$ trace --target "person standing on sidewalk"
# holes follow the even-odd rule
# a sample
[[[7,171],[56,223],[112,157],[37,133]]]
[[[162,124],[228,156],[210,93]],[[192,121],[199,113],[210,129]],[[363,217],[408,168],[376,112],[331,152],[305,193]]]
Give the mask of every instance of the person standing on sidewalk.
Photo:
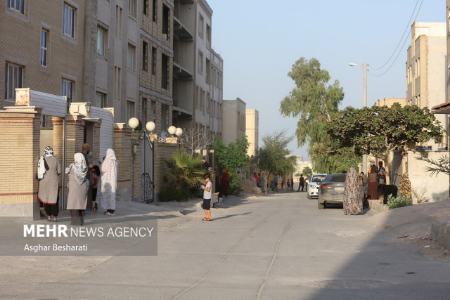
[[[100,182],[101,188],[101,202],[102,206],[105,211],[104,214],[111,216],[115,215],[116,205],[117,179],[118,169],[118,162],[116,158],[114,150],[110,149],[107,149],[105,158],[101,166],[101,178]]]
[[[65,173],[68,174],[69,179],[68,184],[68,190],[69,188],[67,203],[67,208],[70,212],[71,216],[71,225],[77,225],[81,226],[84,225],[84,213],[86,209],[87,203],[87,197],[89,186],[89,182],[87,178],[88,170],[84,156],[82,153],[75,153],[74,158],[74,162],[70,166],[66,168]]]
[[[53,155],[53,150],[51,146],[47,146],[44,151],[44,155],[40,157],[38,164],[38,171],[39,187],[38,198],[43,204],[49,221],[56,222],[59,210],[57,201],[58,201],[59,180],[59,176],[61,173],[61,166],[59,162]]]
[[[203,221],[212,221],[211,208],[212,188],[212,183],[210,179],[210,175],[207,173],[204,177],[205,181],[205,184],[200,187],[203,189],[203,202],[202,207],[204,211],[204,216]]]
[[[304,192],[305,180],[303,176],[303,175],[302,173],[299,179],[299,184],[297,192],[300,192],[301,189],[301,192]]]

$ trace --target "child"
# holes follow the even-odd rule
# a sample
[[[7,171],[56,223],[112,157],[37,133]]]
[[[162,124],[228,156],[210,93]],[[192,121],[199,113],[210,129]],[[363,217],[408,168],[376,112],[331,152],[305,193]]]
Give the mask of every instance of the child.
[[[204,210],[204,216],[203,221],[212,221],[212,217],[210,209],[211,208],[212,188],[212,183],[210,179],[210,175],[206,174],[205,176],[204,174],[205,184],[200,187],[203,189],[203,203],[202,207]]]
[[[94,215],[95,215],[98,208],[98,205],[96,201],[97,195],[97,190],[98,184],[100,177],[100,168],[96,165],[95,165],[90,168],[90,181],[92,193],[92,210]]]

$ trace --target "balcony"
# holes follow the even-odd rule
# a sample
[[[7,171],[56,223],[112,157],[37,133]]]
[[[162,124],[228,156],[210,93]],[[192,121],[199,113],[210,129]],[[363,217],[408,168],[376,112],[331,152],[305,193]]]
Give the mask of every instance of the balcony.
[[[181,41],[185,41],[189,42],[193,41],[193,36],[191,32],[186,28],[178,18],[174,17],[174,35],[175,39]]]
[[[173,75],[175,79],[184,80],[193,80],[193,74],[188,71],[188,70],[184,68],[180,65],[178,63],[174,62],[173,67]]]

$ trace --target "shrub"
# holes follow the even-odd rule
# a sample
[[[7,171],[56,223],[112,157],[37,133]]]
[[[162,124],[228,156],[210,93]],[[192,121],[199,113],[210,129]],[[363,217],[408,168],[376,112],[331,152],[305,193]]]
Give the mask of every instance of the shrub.
[[[191,197],[190,192],[185,189],[176,187],[167,187],[165,186],[161,188],[159,196],[159,200],[160,202],[179,201],[186,201]]]
[[[391,194],[388,199],[388,206],[391,210],[392,209],[403,207],[410,206],[412,205],[412,201],[411,198],[406,197],[402,196],[394,197]]]

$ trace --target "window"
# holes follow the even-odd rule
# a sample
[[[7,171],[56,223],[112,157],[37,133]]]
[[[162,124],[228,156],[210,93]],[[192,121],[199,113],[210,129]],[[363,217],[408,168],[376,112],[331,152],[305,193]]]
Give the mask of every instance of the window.
[[[15,99],[15,89],[18,88],[22,88],[23,86],[23,79],[24,67],[22,66],[10,63],[7,63],[6,66],[5,95],[5,99]]]
[[[162,73],[161,87],[166,90],[168,90],[169,86],[169,58],[167,55],[163,54],[162,55],[162,67],[161,65],[162,70],[161,75]]]
[[[138,17],[137,16],[137,3],[136,1],[138,0],[129,0],[129,15],[134,18]]]
[[[116,37],[120,38],[121,37],[122,27],[122,8],[118,5],[116,5]]]
[[[148,0],[143,0],[143,14],[147,16],[148,14]]]
[[[198,34],[201,39],[205,38],[204,37],[204,17],[200,14],[199,13],[199,17]]]
[[[107,107],[107,95],[105,93],[99,92],[97,90],[96,95],[96,106],[104,108],[105,107]]]
[[[45,29],[42,29],[40,35],[40,62],[41,66],[47,66],[47,61],[48,43],[48,39],[49,31]]]
[[[66,3],[64,3],[63,22],[63,33],[67,36],[74,38],[75,18],[75,8]]]
[[[127,101],[126,110],[126,114],[127,120],[131,119],[131,118],[135,117],[135,103],[132,101]]]
[[[115,97],[116,99],[120,99],[121,95],[121,68],[116,66],[114,68],[114,85]]]
[[[152,74],[155,75],[156,75],[157,61],[157,49],[154,47],[152,47]]]
[[[203,54],[200,50],[198,53],[198,72],[199,74],[203,74],[203,70],[204,68],[203,63],[204,65],[203,58]]]
[[[170,9],[165,5],[163,5],[163,16],[162,33],[165,35],[166,39],[169,39],[169,31],[170,13]]]
[[[127,64],[128,70],[133,72],[135,71],[136,57],[136,47],[130,44],[128,44],[127,62]]]
[[[206,28],[207,28],[206,32],[207,36],[207,45],[210,49],[211,47],[211,26],[207,24]]]
[[[66,96],[68,102],[71,102],[73,98],[73,95],[74,81],[67,79],[63,78],[62,81],[62,87],[61,92],[62,96]]]
[[[152,0],[152,18],[153,22],[157,22],[157,0]]]
[[[142,98],[141,107],[141,111],[142,115],[141,118],[143,124],[146,124],[148,119],[148,100],[146,98]]]
[[[105,56],[106,53],[105,48],[106,50],[107,38],[107,29],[106,29],[101,26],[97,26],[97,54],[101,56]]]
[[[148,43],[145,41],[143,41],[142,46],[142,70],[147,71],[148,71]]]
[[[7,0],[8,6],[9,9],[16,10],[16,11],[22,13],[20,14],[24,14],[24,1],[26,0]]]
[[[209,84],[211,84],[211,67],[210,60],[208,59],[206,59],[206,82]]]
[[[157,112],[156,101],[151,101],[152,116],[152,120],[156,122],[157,116]]]

